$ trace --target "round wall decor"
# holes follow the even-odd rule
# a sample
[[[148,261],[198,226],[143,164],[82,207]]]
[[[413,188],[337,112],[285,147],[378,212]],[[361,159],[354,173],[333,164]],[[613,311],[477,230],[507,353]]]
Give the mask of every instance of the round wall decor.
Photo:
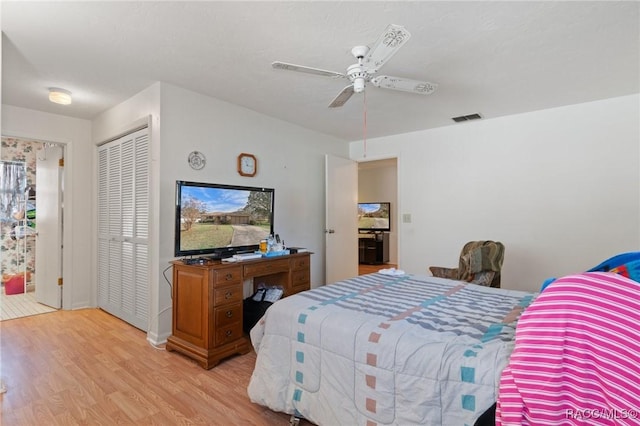
[[[198,151],[194,151],[189,154],[188,158],[188,162],[191,168],[198,170],[203,169],[206,163],[206,159],[204,155],[200,152]]]

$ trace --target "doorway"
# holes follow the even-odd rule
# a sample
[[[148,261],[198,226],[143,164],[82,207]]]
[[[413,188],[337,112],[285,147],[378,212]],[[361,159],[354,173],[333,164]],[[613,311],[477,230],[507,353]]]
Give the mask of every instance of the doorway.
[[[384,239],[384,244],[388,244],[384,251],[388,250],[388,259],[385,257],[383,264],[370,265],[358,263],[359,274],[374,272],[380,269],[394,267],[398,266],[398,241],[397,237],[398,211],[398,183],[397,158],[389,158],[385,159],[368,161],[358,163],[358,203],[369,203],[390,202],[390,230]],[[368,237],[367,234],[358,237]]]
[[[36,266],[39,257],[47,263],[54,261],[60,266],[62,259],[62,246],[57,242],[51,243],[51,232],[38,233],[36,223],[37,180],[36,175],[40,156],[49,148],[55,146],[61,159],[64,147],[58,144],[3,136],[0,159],[5,163],[20,163],[24,165],[24,185],[4,185],[14,191],[13,200],[3,192],[2,234],[0,243],[2,247],[3,254],[0,264],[2,272],[2,308],[0,320],[10,319],[54,311],[61,307],[61,289],[58,284],[62,274],[61,267],[53,272],[53,277],[47,277],[48,273],[44,268]],[[62,189],[62,181],[52,181],[47,177],[41,180],[43,190],[54,185],[54,192],[60,196]],[[56,215],[54,227],[61,234],[61,216]],[[42,300],[42,290],[55,295],[48,301]],[[36,256],[36,248],[45,247],[46,256]],[[52,208],[46,208],[46,214],[40,216],[50,216]]]

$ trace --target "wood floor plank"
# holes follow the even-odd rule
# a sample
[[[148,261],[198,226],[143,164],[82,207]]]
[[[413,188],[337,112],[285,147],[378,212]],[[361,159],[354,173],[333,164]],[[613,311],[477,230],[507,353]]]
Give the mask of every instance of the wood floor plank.
[[[377,272],[381,269],[394,268],[398,267],[397,266],[396,264],[386,263],[384,264],[373,265],[367,264],[359,264],[358,269],[359,267],[359,275],[362,275]]]
[[[37,302],[35,298],[35,291],[29,291],[25,293],[7,295],[3,286],[0,290],[0,321],[3,321],[31,315],[35,315],[55,311],[55,309]]]
[[[277,413],[251,402],[247,395],[247,388],[256,358],[255,352],[229,358],[210,370],[205,370],[192,360],[179,354],[154,347],[147,342],[145,333],[97,308],[73,311],[61,311],[0,322],[0,376],[8,391],[0,396],[1,423],[12,426],[53,425],[277,425],[288,425],[290,416],[284,413]],[[311,424],[303,420],[299,424],[306,426]]]

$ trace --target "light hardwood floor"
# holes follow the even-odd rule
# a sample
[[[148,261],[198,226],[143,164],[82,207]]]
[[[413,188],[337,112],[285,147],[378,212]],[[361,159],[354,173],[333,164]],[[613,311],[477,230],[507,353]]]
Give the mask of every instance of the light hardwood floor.
[[[211,370],[206,370],[181,355],[155,348],[147,342],[145,333],[97,308],[73,311],[61,311],[0,322],[0,378],[8,390],[0,396],[1,412],[0,424],[13,426],[54,425],[148,425],[184,425],[195,424],[218,425],[288,425],[290,417],[250,402],[246,390],[255,361],[255,353],[229,358]],[[303,419],[299,425],[310,426]]]
[[[37,302],[35,298],[35,291],[29,291],[25,293],[6,295],[4,289],[0,295],[0,321],[18,318],[26,316],[41,314],[55,311],[55,309]]]
[[[364,264],[359,264],[359,275],[362,275],[370,273],[378,272],[381,269],[394,268],[398,267],[396,266],[398,265],[387,263],[383,264],[374,265]]]

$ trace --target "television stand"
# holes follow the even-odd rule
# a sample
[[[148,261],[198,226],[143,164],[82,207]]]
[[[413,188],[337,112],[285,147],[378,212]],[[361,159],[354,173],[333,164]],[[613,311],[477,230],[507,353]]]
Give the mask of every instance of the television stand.
[[[389,232],[379,232],[370,234],[366,237],[360,237],[358,246],[359,248],[359,263],[364,264],[383,264],[389,262]]]

